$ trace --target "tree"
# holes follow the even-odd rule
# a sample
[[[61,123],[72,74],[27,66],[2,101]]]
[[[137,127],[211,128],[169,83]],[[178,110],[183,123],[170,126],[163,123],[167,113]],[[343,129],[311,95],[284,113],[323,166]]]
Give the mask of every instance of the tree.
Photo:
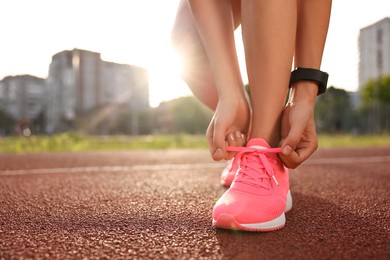
[[[353,110],[351,106],[350,99],[347,91],[333,87],[330,87],[324,95],[319,96],[316,103],[315,112],[315,119],[318,131],[321,132],[334,133],[347,131],[351,129],[353,118]]]
[[[191,96],[187,96],[176,99],[170,101],[164,102],[159,106],[158,111],[158,115],[160,128],[163,133],[177,133],[200,134],[204,134],[213,115],[212,111],[207,108],[198,101],[195,97]]]
[[[370,106],[376,101],[386,104],[390,104],[390,75],[382,77],[378,80],[371,80],[363,87],[361,96],[363,104],[363,106]]]
[[[6,113],[4,111],[0,110],[0,135],[4,135],[11,134],[13,133],[16,122],[13,118]]]
[[[367,131],[371,133],[375,133],[390,132],[390,75],[387,76],[384,76],[377,80],[371,80],[362,88],[361,95],[362,105],[360,109],[359,113],[361,120],[361,126]]]

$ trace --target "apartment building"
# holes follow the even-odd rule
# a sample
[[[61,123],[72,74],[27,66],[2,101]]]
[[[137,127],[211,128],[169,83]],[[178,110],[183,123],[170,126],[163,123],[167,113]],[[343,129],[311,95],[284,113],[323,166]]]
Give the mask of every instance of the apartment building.
[[[47,81],[47,95],[46,132],[57,132],[66,130],[73,127],[78,118],[83,117],[84,121],[88,121],[90,128],[98,124],[102,120],[116,116],[115,112],[117,108],[124,107],[130,111],[133,115],[129,121],[131,134],[138,134],[139,114],[149,108],[148,75],[145,69],[125,64],[120,64],[101,60],[100,53],[77,49],[61,51],[60,53],[53,55],[49,70],[49,75]],[[101,111],[99,115],[93,113],[97,111]]]
[[[359,52],[360,56],[359,65],[359,90],[371,79],[377,79],[384,75],[390,75],[390,18],[385,18],[377,22],[360,30],[359,39]]]
[[[8,76],[0,81],[0,109],[17,121],[24,120],[34,120],[44,111],[45,103],[45,79],[44,79],[29,75],[20,75],[16,76]]]

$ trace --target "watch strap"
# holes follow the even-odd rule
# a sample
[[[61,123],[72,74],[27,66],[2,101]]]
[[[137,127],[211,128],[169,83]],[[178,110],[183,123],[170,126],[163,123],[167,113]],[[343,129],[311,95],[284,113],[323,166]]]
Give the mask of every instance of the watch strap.
[[[318,95],[322,94],[326,91],[328,78],[329,74],[320,70],[309,68],[297,67],[291,74],[289,86],[291,88],[292,85],[297,82],[302,80],[313,81],[317,82],[318,88]]]

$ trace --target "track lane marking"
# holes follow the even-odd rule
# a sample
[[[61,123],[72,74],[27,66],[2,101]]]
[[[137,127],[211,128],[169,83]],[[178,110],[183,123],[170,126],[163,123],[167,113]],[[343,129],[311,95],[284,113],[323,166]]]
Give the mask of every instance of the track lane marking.
[[[123,166],[91,166],[81,167],[47,168],[30,169],[10,170],[4,170],[0,171],[0,176],[17,175],[49,174],[67,173],[94,172],[114,172],[133,171],[152,170],[150,171],[165,170],[187,170],[196,169],[194,170],[205,169],[220,168],[225,166],[225,163],[199,163],[195,164],[158,164],[152,165],[144,164],[146,165]]]
[[[75,167],[53,168],[20,169],[10,170],[0,170],[0,176],[23,175],[46,174],[76,173],[95,172],[114,172],[137,171],[147,170],[147,171],[170,170],[188,170],[211,169],[222,168],[226,166],[226,163],[216,162],[211,163],[200,163],[178,164],[144,164],[129,166],[113,165],[115,166],[95,166]],[[301,165],[345,164],[354,163],[354,164],[361,163],[381,163],[390,162],[390,156],[373,156],[369,157],[361,157],[327,158],[310,159]]]
[[[329,164],[342,164],[355,163],[353,164],[360,163],[379,163],[390,162],[390,156],[372,156],[368,157],[348,157],[326,158],[322,158],[310,159],[303,163],[303,165],[310,165]]]

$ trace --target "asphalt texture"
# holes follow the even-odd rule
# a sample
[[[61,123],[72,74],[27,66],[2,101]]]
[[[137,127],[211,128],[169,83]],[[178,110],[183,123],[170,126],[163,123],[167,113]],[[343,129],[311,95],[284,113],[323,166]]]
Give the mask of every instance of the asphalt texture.
[[[213,204],[225,190],[219,183],[220,174],[225,165],[223,162],[212,162],[207,150],[189,150],[63,153],[24,155],[0,155],[0,259],[390,259],[390,148],[365,149],[318,150],[305,164],[290,172],[293,208],[286,216],[287,220],[285,228],[277,231],[264,233],[242,232],[212,228],[211,216]]]

